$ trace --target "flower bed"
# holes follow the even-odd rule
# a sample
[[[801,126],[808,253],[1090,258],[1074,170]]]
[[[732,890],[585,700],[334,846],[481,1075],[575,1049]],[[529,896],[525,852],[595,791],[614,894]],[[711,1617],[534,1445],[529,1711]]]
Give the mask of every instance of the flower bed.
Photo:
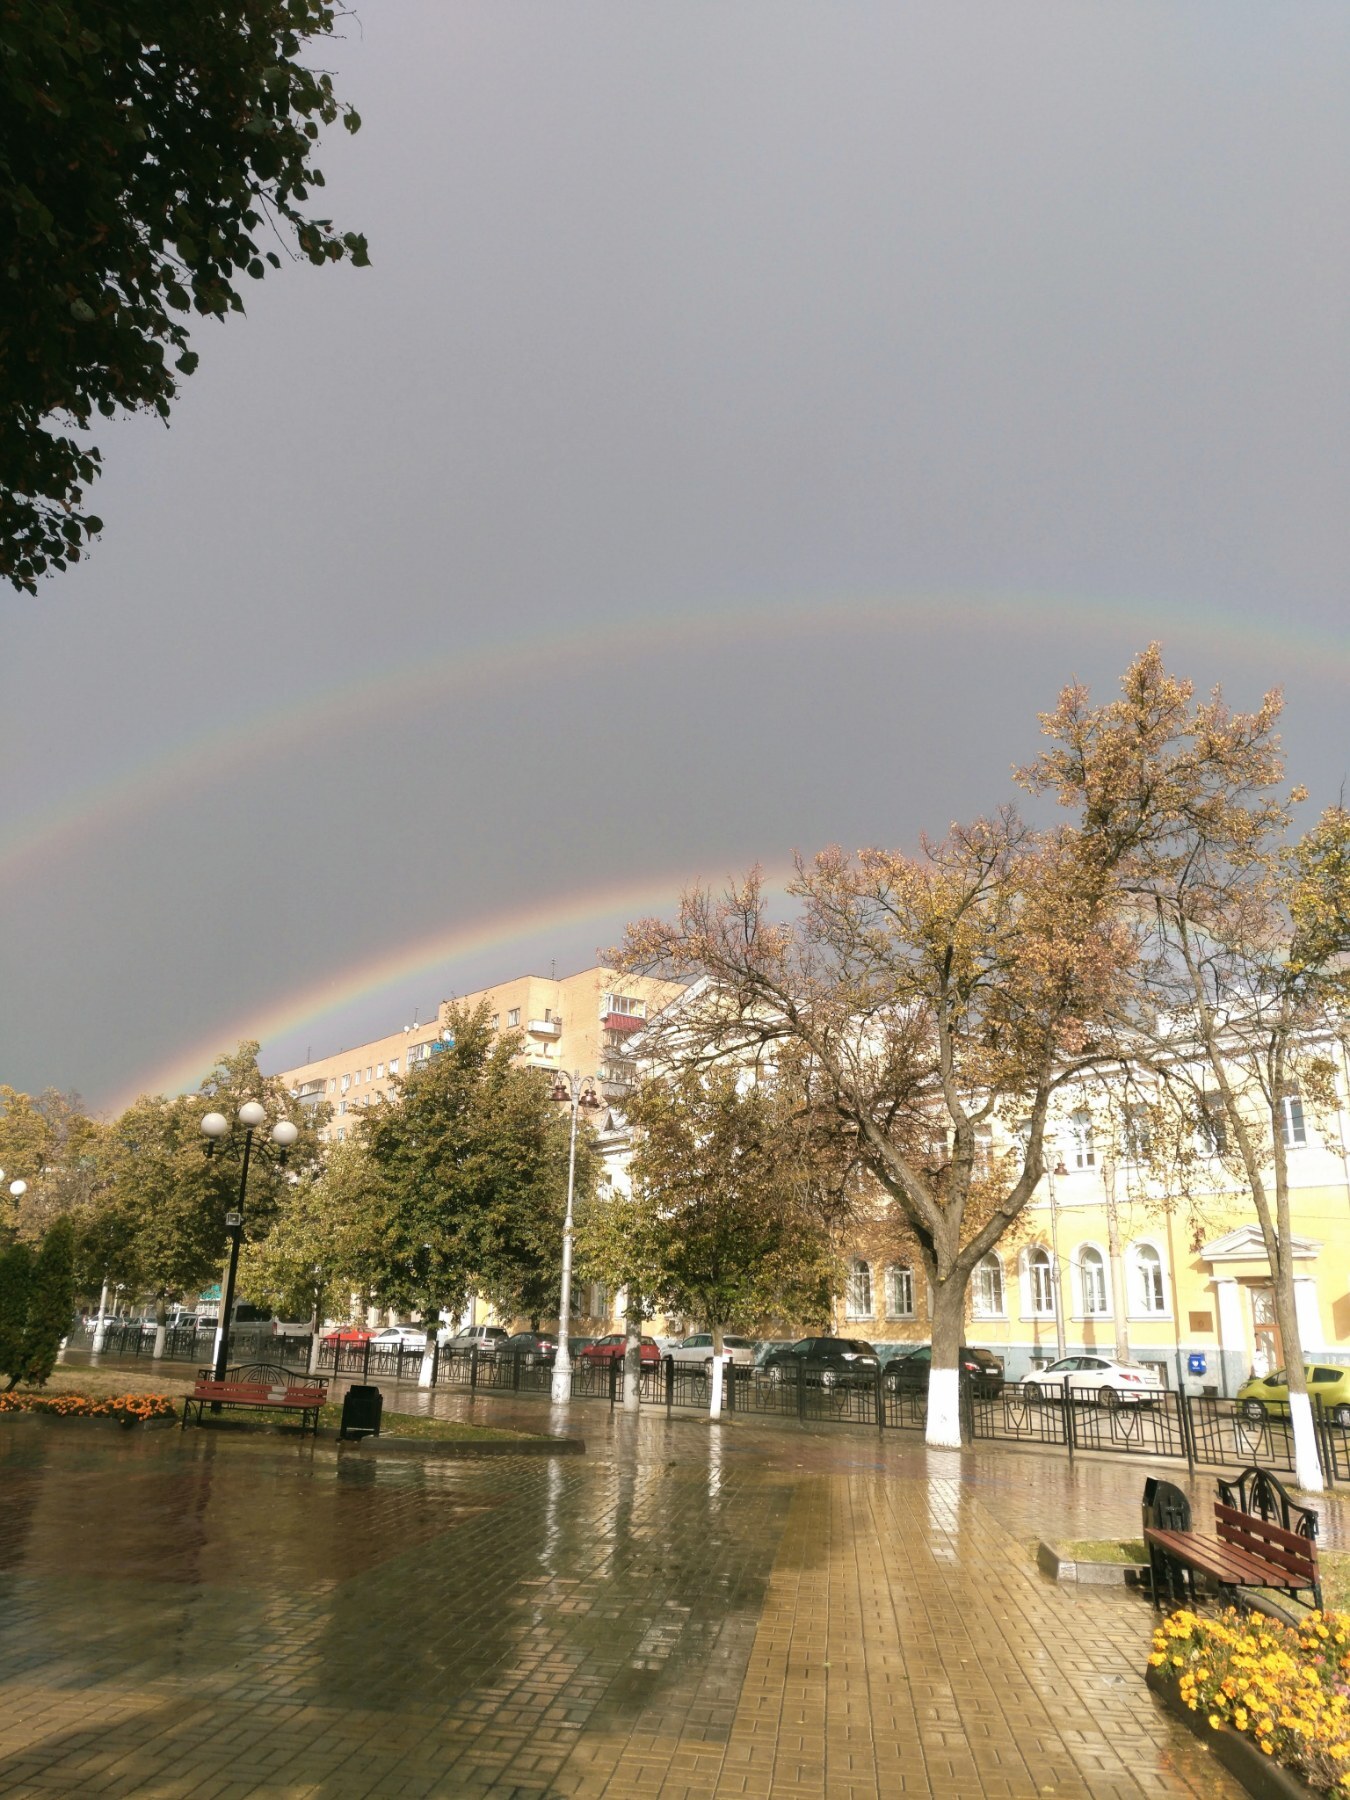
[[[1155,1631],[1150,1670],[1175,1682],[1176,1699],[1217,1733],[1228,1727],[1254,1745],[1263,1755],[1300,1778],[1313,1792],[1350,1798],[1350,1613],[1311,1613],[1296,1627],[1230,1609],[1214,1619],[1183,1610],[1172,1615]]]
[[[160,1394],[125,1394],[97,1397],[65,1393],[43,1394],[20,1392],[0,1392],[0,1414],[19,1413],[66,1417],[112,1418],[128,1426],[153,1419],[177,1418],[177,1405],[171,1397]]]

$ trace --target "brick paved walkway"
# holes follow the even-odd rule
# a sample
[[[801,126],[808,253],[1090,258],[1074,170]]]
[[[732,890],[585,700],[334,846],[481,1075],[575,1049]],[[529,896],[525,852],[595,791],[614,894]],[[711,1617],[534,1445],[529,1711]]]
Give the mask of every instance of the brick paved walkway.
[[[888,1800],[891,1795],[1109,1800],[1235,1794],[1205,1750],[1156,1709],[1139,1679],[1152,1617],[1146,1603],[1123,1592],[1059,1589],[1036,1575],[1028,1547],[1037,1534],[1100,1535],[1137,1530],[1139,1470],[992,1451],[955,1455],[835,1427],[788,1431],[625,1416],[584,1406],[570,1420],[591,1446],[587,1458],[456,1463],[362,1458],[268,1434],[92,1431],[74,1422],[5,1421],[0,1430],[0,1795],[192,1796],[192,1800],[463,1796],[484,1800]],[[476,1401],[477,1417],[518,1418],[510,1402]]]

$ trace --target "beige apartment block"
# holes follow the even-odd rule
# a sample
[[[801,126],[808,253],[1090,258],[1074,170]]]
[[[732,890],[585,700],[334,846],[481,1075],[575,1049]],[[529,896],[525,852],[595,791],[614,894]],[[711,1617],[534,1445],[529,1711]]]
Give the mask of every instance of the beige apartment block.
[[[560,978],[526,975],[440,1003],[435,1018],[280,1072],[281,1078],[302,1102],[312,1105],[327,1101],[333,1111],[326,1135],[341,1142],[360,1111],[394,1092],[391,1083],[436,1054],[443,1042],[450,1005],[489,1007],[493,1029],[523,1034],[522,1063],[567,1075],[577,1072],[593,1080],[604,1098],[620,1099],[628,1080],[625,1045],[650,1017],[682,991],[682,984],[649,978],[621,976],[602,966]]]

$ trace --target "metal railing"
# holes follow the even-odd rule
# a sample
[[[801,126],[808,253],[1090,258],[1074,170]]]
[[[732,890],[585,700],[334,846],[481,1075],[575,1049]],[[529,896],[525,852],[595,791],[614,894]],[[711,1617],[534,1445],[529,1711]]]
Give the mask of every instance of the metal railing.
[[[1294,1471],[1293,1433],[1287,1415],[1246,1402],[1163,1389],[1139,1400],[1048,1388],[1042,1380],[1031,1395],[1019,1385],[996,1386],[985,1377],[961,1377],[961,1434],[968,1444],[1005,1443],[1065,1452],[1187,1462],[1193,1470],[1259,1466],[1287,1474]],[[726,1412],[769,1421],[857,1425],[922,1433],[927,1423],[927,1385],[887,1382],[883,1369],[846,1377],[832,1371],[726,1365],[722,1403]],[[551,1391],[553,1360],[533,1353],[453,1350],[437,1345],[432,1353],[431,1384],[444,1388],[547,1398]],[[320,1344],[319,1372],[368,1380],[415,1381],[421,1376],[422,1346],[331,1339]],[[639,1403],[645,1407],[707,1411],[711,1376],[702,1366],[644,1362],[638,1381]],[[311,1338],[271,1335],[266,1326],[243,1326],[230,1332],[229,1357],[308,1367]],[[571,1397],[621,1403],[626,1379],[621,1357],[578,1355],[571,1370]],[[1313,1403],[1319,1452],[1327,1482],[1350,1484],[1350,1422]],[[153,1360],[154,1336],[137,1322],[107,1321],[104,1354]],[[204,1363],[213,1352],[214,1330],[179,1329],[166,1333],[165,1360]],[[90,1349],[93,1324],[70,1333],[69,1347]]]

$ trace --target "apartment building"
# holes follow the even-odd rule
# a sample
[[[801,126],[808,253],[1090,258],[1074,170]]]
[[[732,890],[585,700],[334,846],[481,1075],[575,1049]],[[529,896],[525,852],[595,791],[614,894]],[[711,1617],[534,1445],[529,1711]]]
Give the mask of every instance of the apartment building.
[[[525,975],[461,996],[457,1004],[471,1008],[486,1003],[494,1030],[520,1032],[525,1039],[521,1059],[527,1066],[593,1077],[603,1099],[620,1099],[629,1079],[625,1048],[649,1017],[683,990],[680,983],[641,977],[623,977],[599,965],[561,978]],[[281,1072],[281,1078],[303,1104],[329,1103],[333,1112],[325,1135],[341,1142],[363,1109],[392,1093],[392,1083],[437,1054],[446,1042],[449,1001],[442,1001],[433,1018]]]

